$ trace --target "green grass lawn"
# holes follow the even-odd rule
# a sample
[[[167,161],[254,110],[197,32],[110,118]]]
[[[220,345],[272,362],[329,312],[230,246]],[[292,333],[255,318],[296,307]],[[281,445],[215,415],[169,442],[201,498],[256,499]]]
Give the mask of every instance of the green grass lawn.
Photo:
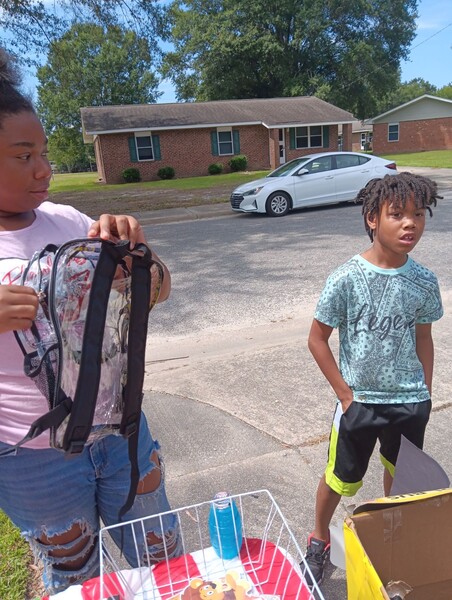
[[[0,598],[11,600],[24,600],[26,593],[29,576],[28,566],[30,559],[28,544],[22,539],[18,531],[11,523],[4,513],[0,510]]]
[[[270,171],[261,171],[249,172],[247,171],[235,173],[186,178],[135,183],[131,184],[121,184],[121,188],[133,190],[134,189],[179,189],[183,190],[206,189],[224,185],[230,185],[232,189],[243,183],[265,176]],[[55,174],[50,185],[50,191],[53,193],[63,192],[86,191],[93,191],[99,189],[106,191],[109,189],[118,189],[118,185],[106,185],[98,183],[98,176],[97,172],[91,172],[87,173],[79,173]]]
[[[396,162],[398,169],[401,167],[420,167],[443,168],[452,168],[452,150],[447,150],[443,151],[428,151],[424,152],[387,155],[381,157]]]
[[[157,189],[193,190],[214,188],[218,186],[230,186],[231,190],[239,185],[267,175],[269,171],[251,171],[233,173],[167,180],[162,180],[129,184],[121,184],[121,188],[133,190]],[[118,185],[105,185],[98,182],[98,172],[81,173],[55,174],[51,182],[50,189],[51,193],[66,192],[76,192],[93,191],[101,189],[105,191],[112,190],[118,190]],[[395,161],[399,167],[419,167],[452,168],[452,150],[445,151],[434,151],[414,153],[384,155],[383,158]]]

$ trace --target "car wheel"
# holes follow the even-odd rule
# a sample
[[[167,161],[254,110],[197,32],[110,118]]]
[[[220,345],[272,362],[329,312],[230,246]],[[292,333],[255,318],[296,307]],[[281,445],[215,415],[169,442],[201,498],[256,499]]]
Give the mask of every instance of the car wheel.
[[[275,192],[268,197],[266,204],[266,211],[269,216],[276,217],[280,217],[285,215],[289,212],[290,206],[290,198],[288,194],[284,192]]]

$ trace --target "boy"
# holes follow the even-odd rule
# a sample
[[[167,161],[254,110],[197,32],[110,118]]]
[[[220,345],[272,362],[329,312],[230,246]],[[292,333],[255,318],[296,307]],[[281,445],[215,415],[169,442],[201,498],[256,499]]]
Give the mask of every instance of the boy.
[[[379,439],[381,460],[384,467],[384,493],[389,494],[402,434],[421,449],[431,408],[431,390],[433,366],[433,344],[430,325],[442,316],[443,312],[437,280],[433,273],[410,258],[408,254],[420,240],[425,226],[425,211],[431,214],[438,198],[436,182],[407,172],[372,180],[358,194],[356,201],[362,202],[365,228],[372,242],[371,247],[361,254],[355,256],[331,274],[319,299],[308,340],[308,347],[338,399],[331,432],[327,467],[317,489],[315,527],[308,539],[306,558],[317,584],[322,582],[325,562],[329,555],[329,524],[342,495],[353,496],[361,486],[375,444]],[[339,368],[330,348],[329,339],[334,327],[339,329]]]

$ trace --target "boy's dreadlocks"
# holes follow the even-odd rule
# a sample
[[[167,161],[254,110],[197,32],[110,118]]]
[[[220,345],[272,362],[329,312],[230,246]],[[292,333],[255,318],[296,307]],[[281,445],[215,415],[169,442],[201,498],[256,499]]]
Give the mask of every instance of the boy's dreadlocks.
[[[365,228],[372,242],[373,240],[373,230],[368,226],[367,218],[379,215],[380,207],[387,203],[404,208],[407,202],[412,199],[416,207],[427,209],[431,217],[432,215],[431,206],[436,206],[437,200],[443,198],[437,194],[437,183],[426,177],[407,172],[403,172],[395,176],[387,175],[382,178],[372,179],[364,188],[360,190],[355,200],[356,203],[363,202],[362,211],[364,219]]]

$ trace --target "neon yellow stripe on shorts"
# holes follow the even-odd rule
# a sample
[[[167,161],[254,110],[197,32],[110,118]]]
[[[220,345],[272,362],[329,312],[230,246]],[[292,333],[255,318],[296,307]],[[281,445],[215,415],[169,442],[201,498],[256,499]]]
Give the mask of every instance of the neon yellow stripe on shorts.
[[[340,404],[337,407],[331,431],[328,461],[325,473],[325,480],[328,486],[334,491],[342,496],[354,496],[362,486],[362,481],[354,483],[346,483],[341,481],[334,473],[336,458],[338,434],[336,423],[339,423],[342,412]]]

